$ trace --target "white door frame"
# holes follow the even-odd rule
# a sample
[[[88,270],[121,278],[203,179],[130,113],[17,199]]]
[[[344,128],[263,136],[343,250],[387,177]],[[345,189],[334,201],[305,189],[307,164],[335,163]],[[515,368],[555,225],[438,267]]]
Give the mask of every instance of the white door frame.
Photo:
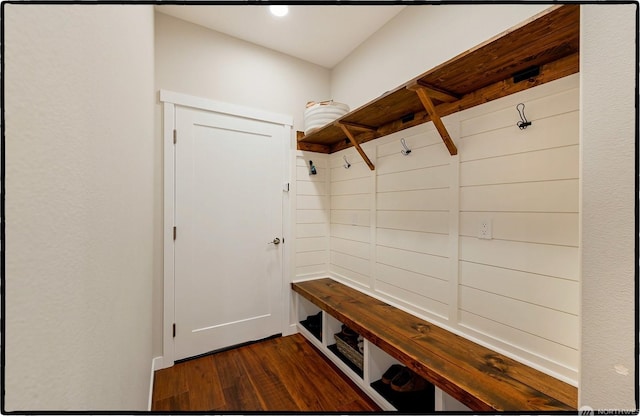
[[[161,364],[156,369],[167,368],[173,366],[175,354],[173,332],[173,326],[175,319],[174,289],[175,285],[175,265],[173,231],[175,223],[175,151],[174,144],[175,114],[176,106],[187,107],[252,119],[293,127],[293,116],[279,114],[211,100],[165,90],[160,90],[160,100],[163,106],[164,188],[164,212],[163,229],[164,251],[163,328],[163,353]],[[283,250],[282,277],[282,320],[281,327],[283,335],[289,332],[289,304],[288,300],[289,280],[285,276],[290,276],[290,265],[293,245],[291,219],[291,210],[292,199],[285,190],[285,185],[291,182],[290,149],[290,139],[282,149],[285,153],[283,171],[288,173],[283,185],[283,236],[286,242],[282,246]]]

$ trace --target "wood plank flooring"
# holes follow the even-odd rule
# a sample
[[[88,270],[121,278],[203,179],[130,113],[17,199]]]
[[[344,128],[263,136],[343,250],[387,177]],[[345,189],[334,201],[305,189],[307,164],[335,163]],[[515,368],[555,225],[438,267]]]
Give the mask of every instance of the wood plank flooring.
[[[155,371],[152,403],[152,411],[248,411],[363,412],[380,411],[379,407],[301,335],[295,335],[277,338],[180,363],[170,368]]]

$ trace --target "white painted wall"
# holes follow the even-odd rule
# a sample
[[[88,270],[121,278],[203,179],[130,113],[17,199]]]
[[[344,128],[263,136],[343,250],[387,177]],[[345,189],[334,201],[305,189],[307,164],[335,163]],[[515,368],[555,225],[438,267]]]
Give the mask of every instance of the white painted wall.
[[[9,411],[48,410],[147,410],[151,356],[151,294],[153,231],[153,57],[153,9],[149,6],[108,6],[4,4],[5,31],[6,201],[6,324],[5,409]]]
[[[330,92],[329,86],[330,74],[327,69],[211,30],[161,13],[156,13],[156,87],[225,102],[294,116],[294,130],[304,130],[302,123],[305,106],[308,101],[328,99]]]
[[[638,127],[634,118],[634,108],[637,91],[634,87],[638,69],[635,58],[637,29],[636,24],[637,4],[627,5],[581,5],[581,71],[582,207],[582,333],[581,358],[582,364],[580,404],[598,409],[636,409],[639,403],[634,403],[634,390],[638,388],[634,379],[635,368],[634,335],[634,275],[635,263],[634,244],[638,238],[634,224],[636,197],[634,176],[636,155],[635,142]]]
[[[329,98],[330,88],[330,74],[327,69],[157,12],[155,18],[155,90],[163,89],[256,109],[290,115],[294,118],[294,131],[303,129],[303,116],[306,103],[311,100],[323,100]],[[154,356],[162,356],[163,271],[162,244],[162,171],[161,108],[158,102],[156,106],[156,140],[154,149],[155,175],[154,229],[158,231],[154,242],[153,333]],[[292,267],[299,273],[308,272],[315,259],[310,259],[311,254],[301,254],[292,259]],[[318,221],[318,217],[314,219],[298,217],[294,210],[293,223],[301,222],[300,229],[313,228],[308,221]],[[302,191],[306,197],[318,193],[311,190],[317,178]],[[241,155],[228,155],[238,159],[240,163],[252,163]],[[322,173],[322,157],[313,158]],[[296,178],[296,162],[292,162],[292,181]],[[292,138],[292,149],[295,149],[295,132]],[[301,196],[299,203],[303,204],[307,198]],[[301,246],[300,250],[307,250],[309,246]]]
[[[510,5],[430,5],[408,6],[362,44],[333,69],[331,76],[331,97],[337,101],[346,103],[353,109],[365,104],[387,91],[395,88],[413,78],[527,19],[549,7],[545,5],[514,4]]]

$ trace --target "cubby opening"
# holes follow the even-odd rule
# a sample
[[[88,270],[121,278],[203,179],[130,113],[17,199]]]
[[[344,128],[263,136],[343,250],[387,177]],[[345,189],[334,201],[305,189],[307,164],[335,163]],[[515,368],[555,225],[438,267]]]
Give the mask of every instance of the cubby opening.
[[[328,349],[346,365],[351,370],[361,379],[364,377],[364,354],[358,350],[358,334],[330,315],[325,314],[326,328],[327,329],[325,341]]]
[[[389,371],[404,367],[395,359],[374,345],[370,343],[367,345],[368,351],[368,371],[371,388],[397,410],[401,412],[422,413],[435,411],[435,387],[424,379],[420,380],[419,384],[423,384],[417,389],[408,391],[397,391],[391,383],[383,381],[383,375]],[[417,374],[413,377],[419,377]]]
[[[436,387],[435,389],[436,407],[436,411],[451,412],[471,412],[472,410],[468,407],[459,401],[455,399],[448,394],[441,390]]]
[[[323,311],[315,305],[302,297],[298,297],[297,300],[298,303],[297,314],[299,325],[317,340],[322,342],[323,324]]]

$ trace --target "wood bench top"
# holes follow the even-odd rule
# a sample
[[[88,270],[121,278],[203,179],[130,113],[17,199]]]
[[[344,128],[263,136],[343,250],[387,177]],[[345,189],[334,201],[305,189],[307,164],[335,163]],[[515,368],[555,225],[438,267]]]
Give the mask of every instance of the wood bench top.
[[[471,341],[459,336],[354,289],[328,278],[292,283],[293,290],[323,310],[353,329],[375,345],[462,403],[476,411],[569,411],[577,409],[577,388]]]

